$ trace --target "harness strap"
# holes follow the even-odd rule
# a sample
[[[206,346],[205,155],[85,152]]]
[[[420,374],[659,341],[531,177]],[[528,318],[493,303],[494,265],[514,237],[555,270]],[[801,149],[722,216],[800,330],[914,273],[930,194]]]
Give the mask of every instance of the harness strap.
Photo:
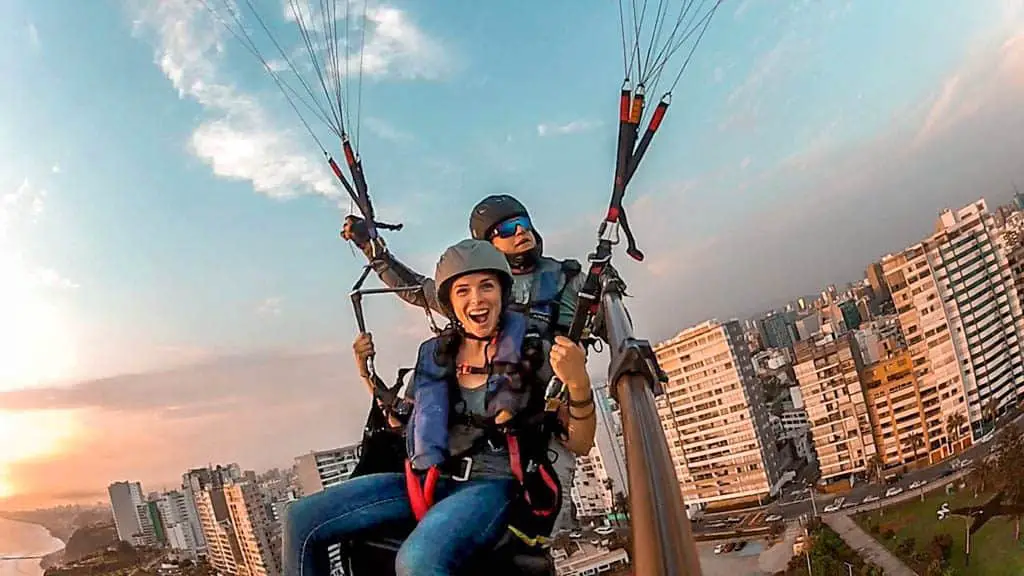
[[[506,438],[510,459],[510,465],[513,474],[516,478],[520,485],[525,487],[525,480],[524,469],[522,463],[522,458],[518,440],[514,435],[508,434]],[[550,508],[545,509],[537,508],[531,500],[530,494],[529,490],[524,490],[523,495],[526,502],[530,505],[531,511],[535,516],[547,517],[553,514],[557,511],[557,505],[554,505]],[[553,494],[557,494],[559,489],[558,484],[544,466],[538,466],[538,471],[544,484]],[[531,462],[531,466],[535,465]]]
[[[424,484],[420,485],[418,476],[412,467],[411,460],[407,459],[405,463],[405,470],[406,488],[412,509],[417,522],[421,520],[434,503],[434,494],[440,471],[437,466],[431,466],[426,473]]]

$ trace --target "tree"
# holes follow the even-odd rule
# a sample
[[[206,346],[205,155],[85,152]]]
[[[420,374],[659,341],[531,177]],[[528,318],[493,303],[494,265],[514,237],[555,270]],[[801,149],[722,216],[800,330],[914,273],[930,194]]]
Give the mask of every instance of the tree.
[[[920,449],[924,447],[925,443],[923,435],[919,432],[914,432],[907,437],[904,441],[905,446],[913,451],[914,460],[917,461]]]
[[[998,399],[992,396],[986,403],[983,408],[983,417],[986,423],[994,427],[995,420],[998,413],[999,403]]]
[[[946,422],[946,431],[950,444],[956,444],[961,438],[963,426],[966,424],[966,418],[961,412],[956,412],[949,415]]]
[[[883,476],[883,462],[880,455],[875,452],[868,460],[866,465],[867,467],[866,473],[868,478],[868,482],[876,484],[882,482]]]
[[[1004,502],[1010,505],[1024,508],[1024,475],[1020,472],[1024,464],[1024,439],[1021,435],[1021,428],[1014,423],[1004,428],[997,441],[998,460],[994,467],[1004,493]],[[1016,514],[1015,519],[1015,540],[1020,540],[1022,514]]]
[[[995,466],[988,459],[980,458],[975,462],[967,480],[973,489],[975,498],[988,489],[994,488],[997,482],[998,472]]]

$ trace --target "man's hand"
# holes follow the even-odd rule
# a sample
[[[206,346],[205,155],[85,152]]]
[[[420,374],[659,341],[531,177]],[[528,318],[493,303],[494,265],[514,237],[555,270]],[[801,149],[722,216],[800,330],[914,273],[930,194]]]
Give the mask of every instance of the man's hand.
[[[375,352],[371,334],[367,333],[360,333],[355,340],[353,344],[353,350],[358,370],[363,378],[369,378],[367,366],[367,359],[374,356]]]
[[[364,219],[354,215],[350,215],[346,217],[341,233],[341,237],[347,241],[351,241],[359,248],[364,251],[370,241],[368,229]]]

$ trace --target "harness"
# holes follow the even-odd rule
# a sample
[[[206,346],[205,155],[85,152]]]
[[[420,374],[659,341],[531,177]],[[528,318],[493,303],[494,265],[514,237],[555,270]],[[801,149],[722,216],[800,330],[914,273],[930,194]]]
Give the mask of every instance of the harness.
[[[446,473],[455,482],[469,481],[473,464],[472,456],[481,451],[507,449],[511,471],[516,480],[518,490],[509,514],[510,530],[531,545],[549,533],[562,504],[562,490],[548,453],[548,445],[558,421],[543,411],[543,385],[536,375],[538,368],[523,351],[531,346],[527,335],[528,321],[522,314],[507,311],[503,317],[499,336],[489,344],[496,350],[485,385],[485,415],[458,413],[457,404],[462,401],[456,377],[458,371],[474,373],[478,370],[440,364],[437,352],[442,339],[435,337],[420,345],[413,382],[415,396],[414,413],[407,426],[406,439],[409,457],[405,463],[406,486],[414,515],[419,522],[435,502],[434,493],[441,474]],[[480,432],[469,448],[457,454],[449,453],[449,428],[456,424],[467,424]],[[513,417],[499,426],[493,419],[504,410],[511,412]]]
[[[542,257],[537,261],[536,268],[532,274],[533,278],[529,303],[511,303],[509,309],[526,315],[529,319],[530,327],[543,337],[550,338],[551,334],[557,330],[564,332],[569,328],[559,324],[560,309],[564,291],[570,284],[573,278],[581,272],[581,266],[579,262],[569,259],[560,262],[547,257]]]

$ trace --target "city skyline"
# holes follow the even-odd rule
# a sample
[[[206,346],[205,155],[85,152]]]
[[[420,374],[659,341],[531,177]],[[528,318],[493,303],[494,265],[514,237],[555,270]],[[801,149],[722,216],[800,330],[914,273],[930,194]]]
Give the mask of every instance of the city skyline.
[[[16,448],[0,448],[0,490],[23,501],[92,501],[112,477],[129,476],[157,486],[185,466],[224,460],[264,469],[302,452],[356,441],[368,401],[355,379],[348,343],[355,330],[343,295],[359,268],[336,235],[339,215],[329,200],[307,195],[281,201],[246,178],[234,182],[217,177],[217,157],[194,155],[185,145],[210,117],[152,62],[166,48],[160,14],[141,13],[130,5],[82,16],[81,35],[110,35],[104,54],[122,50],[149,109],[125,108],[125,122],[140,122],[140,135],[110,134],[104,141],[114,151],[91,168],[79,151],[96,123],[112,121],[110,103],[101,104],[63,132],[40,120],[53,101],[28,102],[21,92],[0,92],[11,126],[0,134],[0,149],[11,152],[1,170],[0,271],[15,279],[1,310],[17,312],[25,332],[4,328],[6,350],[17,354],[19,373],[0,373],[0,437]],[[616,259],[636,298],[629,302],[639,333],[655,342],[705,318],[743,316],[831,284],[925,235],[941,208],[956,208],[983,196],[994,206],[1009,198],[1014,180],[1024,181],[1011,151],[1020,147],[1022,112],[1013,105],[1024,87],[1024,11],[1020,2],[992,2],[988,7],[902,8],[870,42],[853,34],[878,9],[855,3],[834,11],[801,3],[781,14],[755,2],[736,3],[717,26],[749,33],[749,44],[723,33],[702,47],[686,91],[694,106],[677,106],[632,193],[631,219],[649,259],[641,266]],[[485,191],[506,185],[530,206],[552,254],[582,258],[590,248],[610,170],[585,169],[609,150],[610,129],[585,123],[606,118],[617,87],[614,58],[564,80],[569,92],[544,106],[518,104],[508,121],[480,124],[493,157],[464,170],[457,190],[439,200],[412,190],[406,177],[375,172],[378,211],[405,222],[408,230],[388,236],[398,256],[427,274],[441,247],[465,233],[465,212]],[[461,37],[440,23],[450,12],[394,8],[400,29],[462,60],[425,88],[410,80],[408,101],[388,102],[414,142],[423,142],[435,128],[415,120],[415,95],[466,82],[472,74],[510,63],[492,53],[467,57],[482,35],[541,25],[528,17],[499,26],[478,22],[477,32]],[[0,59],[25,92],[53,92],[72,66],[96,73],[89,61],[53,62],[67,16],[18,3],[2,24],[25,43],[24,59]],[[385,369],[410,362],[415,343],[427,334],[419,312],[392,302],[374,302],[370,309]],[[135,171],[112,176],[117,161],[153,162],[125,149],[142,139],[163,143],[159,168],[170,183],[158,186]],[[380,124],[372,167],[394,152],[410,174],[425,171]],[[561,68],[540,69],[532,81],[515,66],[501,82],[492,70],[485,78],[506,90],[515,79],[533,87]],[[603,42],[579,31],[566,35],[566,58],[578,58]],[[912,80],[898,62],[875,70],[872,59],[889,50],[914,60]],[[122,81],[100,89],[113,102],[122,102],[133,84]],[[481,160],[456,146],[442,151],[449,162]],[[579,202],[567,225],[558,221],[555,205]],[[850,89],[830,71],[841,64],[863,91]],[[166,131],[140,120],[154,109],[167,117]],[[565,156],[565,166],[542,161],[553,145]],[[74,485],[59,481],[70,468],[82,471]],[[600,31],[615,21],[611,11],[594,22]],[[444,205],[443,217],[431,221],[425,211]],[[229,225],[221,217],[227,212],[245,219]],[[473,96],[492,93],[482,79]],[[419,329],[385,330],[387,325],[416,325]],[[607,83],[609,98],[591,96]],[[249,89],[254,79],[228,78]],[[499,159],[520,165],[502,171]],[[597,355],[592,371],[605,372]],[[665,210],[675,200],[686,210]]]

